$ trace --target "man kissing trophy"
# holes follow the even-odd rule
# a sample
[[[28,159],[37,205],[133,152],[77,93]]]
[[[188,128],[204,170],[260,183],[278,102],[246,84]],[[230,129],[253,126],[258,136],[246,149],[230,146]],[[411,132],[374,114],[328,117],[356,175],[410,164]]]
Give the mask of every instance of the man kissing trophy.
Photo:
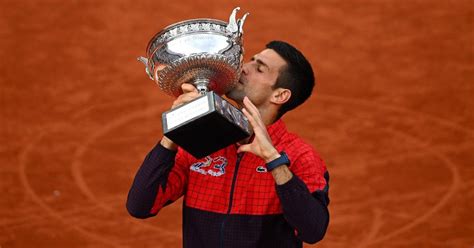
[[[168,94],[176,97],[183,93],[180,86],[184,83],[192,83],[202,95],[194,100],[163,113],[162,118],[163,134],[195,157],[201,158],[251,135],[251,128],[243,113],[220,96],[228,92],[237,84],[240,77],[243,59],[243,25],[248,14],[247,12],[241,19],[236,19],[236,12],[241,9],[237,7],[232,12],[227,23],[221,20],[209,19],[192,19],[170,25],[155,35],[148,44],[146,57],[141,57],[137,59],[145,64],[148,76],[157,83],[161,90]]]

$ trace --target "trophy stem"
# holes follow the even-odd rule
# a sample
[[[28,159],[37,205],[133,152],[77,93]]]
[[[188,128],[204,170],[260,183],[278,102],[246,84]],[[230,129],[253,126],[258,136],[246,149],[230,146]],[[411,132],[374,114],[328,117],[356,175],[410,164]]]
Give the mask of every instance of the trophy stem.
[[[194,84],[198,90],[201,95],[205,95],[208,91],[209,79],[203,78],[199,78],[195,80]]]

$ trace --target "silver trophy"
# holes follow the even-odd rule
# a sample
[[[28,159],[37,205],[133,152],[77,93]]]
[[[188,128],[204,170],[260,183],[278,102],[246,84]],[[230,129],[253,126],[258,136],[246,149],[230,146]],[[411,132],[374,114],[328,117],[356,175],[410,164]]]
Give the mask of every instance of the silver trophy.
[[[249,136],[251,132],[249,124],[242,112],[220,96],[230,91],[237,84],[240,77],[243,58],[243,25],[248,14],[247,12],[241,19],[236,19],[237,11],[241,9],[237,7],[232,12],[227,23],[221,20],[209,19],[193,19],[173,24],[156,34],[149,42],[147,48],[147,57],[141,57],[137,59],[145,64],[148,76],[157,83],[161,90],[170,95],[175,96],[182,94],[181,87],[182,83],[192,83],[198,90],[202,96],[188,103],[166,112],[162,114],[163,134],[198,159]]]

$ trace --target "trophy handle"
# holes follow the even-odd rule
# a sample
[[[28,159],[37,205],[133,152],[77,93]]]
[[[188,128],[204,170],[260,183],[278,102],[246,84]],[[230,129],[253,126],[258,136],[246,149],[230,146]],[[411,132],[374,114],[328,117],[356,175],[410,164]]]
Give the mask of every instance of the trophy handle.
[[[239,35],[240,37],[243,33],[243,25],[246,19],[249,14],[250,13],[246,13],[242,18],[243,19],[239,19],[238,22],[239,29],[238,30]]]
[[[142,56],[138,57],[137,60],[141,62],[145,65],[145,69],[146,73],[152,81],[153,80],[154,80],[153,76],[149,70],[148,63],[148,59]]]
[[[236,14],[240,9],[240,7],[235,7],[237,8],[234,8],[229,18],[229,22],[226,28],[229,32],[233,33],[237,31],[238,31],[238,27],[236,19]]]
[[[236,19],[237,10],[238,12],[240,9],[240,7],[235,7],[237,8],[234,8],[229,18],[229,22],[226,28],[227,31],[233,33],[237,33],[238,36],[241,36],[243,33],[243,25],[247,16],[249,15],[249,13],[243,14],[245,15],[241,18],[243,19]]]

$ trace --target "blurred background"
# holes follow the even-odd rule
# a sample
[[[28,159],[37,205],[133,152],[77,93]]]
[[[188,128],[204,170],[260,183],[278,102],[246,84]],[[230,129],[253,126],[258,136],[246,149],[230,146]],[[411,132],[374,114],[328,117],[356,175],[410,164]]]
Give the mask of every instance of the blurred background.
[[[136,61],[137,56],[144,55],[148,40],[162,28],[179,21],[196,18],[213,18],[227,21],[234,6],[242,7],[240,14],[250,12],[244,27],[246,59],[263,49],[268,41],[277,39],[291,42],[307,56],[316,71],[317,85],[311,99],[301,107],[284,117],[288,127],[313,145],[323,157],[330,172],[331,221],[325,239],[312,247],[474,247],[474,99],[474,55],[473,0],[323,0],[287,1],[265,0],[254,1],[68,0],[1,0],[0,5],[0,219],[0,248],[25,247],[181,247],[181,200],[169,206],[156,217],[145,220],[132,219],[125,210],[126,196],[134,175],[144,157],[161,136],[161,112],[170,108],[173,98],[166,95],[146,76],[143,65]]]

